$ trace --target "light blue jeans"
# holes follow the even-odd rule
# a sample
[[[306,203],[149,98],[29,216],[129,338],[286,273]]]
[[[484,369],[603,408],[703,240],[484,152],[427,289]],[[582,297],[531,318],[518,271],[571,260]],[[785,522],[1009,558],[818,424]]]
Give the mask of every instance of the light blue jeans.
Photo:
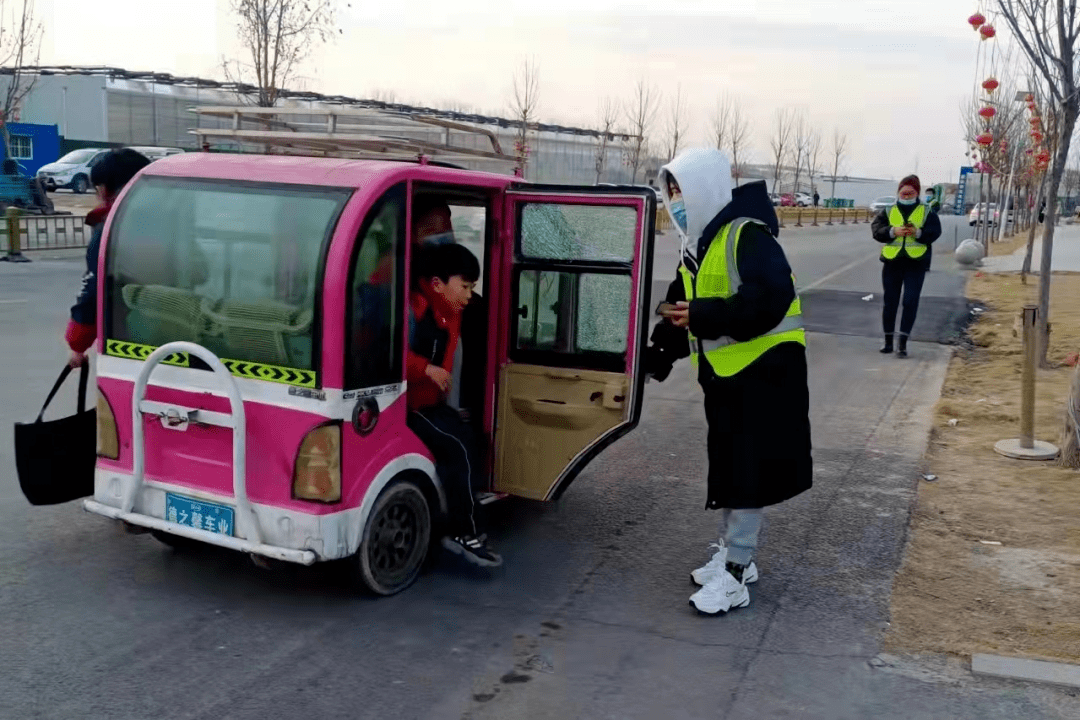
[[[753,558],[758,545],[759,537],[763,523],[763,509],[758,509],[721,509],[720,537],[728,551],[727,561],[741,565],[748,565]]]

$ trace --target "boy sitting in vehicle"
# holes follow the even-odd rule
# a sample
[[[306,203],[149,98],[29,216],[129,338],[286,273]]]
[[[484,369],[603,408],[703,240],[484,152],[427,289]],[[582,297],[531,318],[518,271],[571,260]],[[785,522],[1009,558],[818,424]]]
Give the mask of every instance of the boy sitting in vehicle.
[[[435,457],[438,473],[446,495],[448,509],[447,534],[441,541],[446,549],[481,567],[493,567],[501,564],[501,557],[490,550],[477,525],[474,487],[482,481],[475,436],[469,424],[462,419],[455,377],[461,378],[462,353],[460,340],[462,315],[480,275],[480,266],[474,255],[466,247],[451,243],[426,246],[418,253],[414,267],[415,288],[411,296],[407,380],[408,426],[425,444]]]

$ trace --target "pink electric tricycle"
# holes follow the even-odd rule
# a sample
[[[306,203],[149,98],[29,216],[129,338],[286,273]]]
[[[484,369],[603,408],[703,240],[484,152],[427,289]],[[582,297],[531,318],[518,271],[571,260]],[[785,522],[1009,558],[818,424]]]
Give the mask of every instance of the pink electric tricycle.
[[[478,418],[490,482],[482,503],[508,495],[540,500],[556,499],[593,456],[637,425],[645,379],[640,365],[648,326],[655,197],[649,188],[539,186],[508,174],[460,169],[413,155],[412,160],[311,157],[307,155],[191,153],[159,160],[146,168],[124,191],[105,226],[99,263],[98,360],[98,456],[94,497],[83,502],[87,510],[148,531],[172,547],[199,541],[275,560],[306,564],[336,560],[372,592],[389,595],[407,588],[419,574],[445,503],[431,455],[406,425],[405,375],[412,202],[434,193],[451,206],[456,240],[472,248],[483,266],[479,292],[487,303],[487,348],[470,361],[482,364],[484,417]],[[275,133],[237,130],[238,124],[216,134],[270,144]],[[363,139],[348,148],[361,156]]]

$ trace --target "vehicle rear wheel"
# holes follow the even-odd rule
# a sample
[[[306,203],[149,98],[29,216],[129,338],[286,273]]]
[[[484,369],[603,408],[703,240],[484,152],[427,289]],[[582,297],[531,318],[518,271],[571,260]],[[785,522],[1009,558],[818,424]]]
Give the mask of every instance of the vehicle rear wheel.
[[[89,189],[89,180],[83,175],[78,175],[73,182],[73,191],[77,194],[83,194]]]
[[[358,552],[348,560],[350,572],[365,588],[378,595],[393,595],[409,587],[418,577],[429,549],[432,525],[430,508],[422,489],[411,480],[402,479],[393,483],[384,490],[376,500],[363,531]]]

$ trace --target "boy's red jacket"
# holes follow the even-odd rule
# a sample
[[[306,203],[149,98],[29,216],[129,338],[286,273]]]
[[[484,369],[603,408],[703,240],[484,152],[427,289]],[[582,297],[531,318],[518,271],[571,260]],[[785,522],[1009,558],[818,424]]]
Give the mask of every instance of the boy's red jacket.
[[[410,344],[406,366],[407,392],[407,406],[409,410],[417,410],[433,406],[445,401],[445,393],[425,374],[429,365],[434,364],[452,374],[454,355],[460,337],[461,313],[447,306],[443,298],[424,284],[420,292],[412,292],[411,297],[411,311],[413,315],[410,331]]]

